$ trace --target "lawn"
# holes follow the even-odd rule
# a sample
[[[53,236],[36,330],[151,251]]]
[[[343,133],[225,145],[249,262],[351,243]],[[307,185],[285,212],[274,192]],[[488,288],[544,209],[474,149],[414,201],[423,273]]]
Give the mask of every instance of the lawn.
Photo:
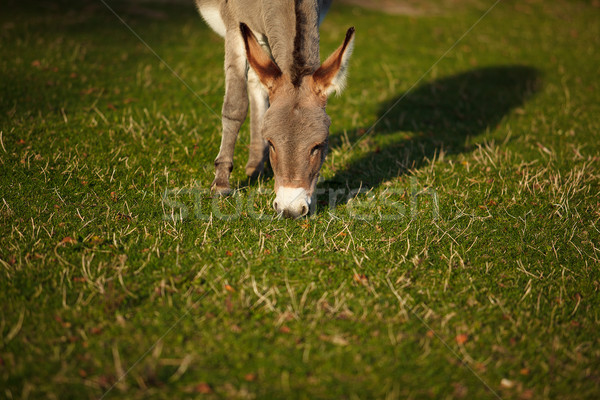
[[[10,399],[344,398],[591,399],[600,397],[600,4],[596,1],[499,1],[482,1],[432,2],[423,13],[389,14],[345,4],[334,5],[321,28],[322,59],[340,44],[348,26],[356,26],[356,41],[346,92],[331,99],[327,108],[332,120],[330,143],[312,216],[296,220],[277,218],[272,210],[272,172],[253,182],[243,175],[249,141],[248,122],[240,131],[231,182],[236,191],[227,198],[209,196],[220,139],[220,111],[224,94],[223,43],[200,19],[192,2],[86,1],[6,1],[0,9],[0,397]]]

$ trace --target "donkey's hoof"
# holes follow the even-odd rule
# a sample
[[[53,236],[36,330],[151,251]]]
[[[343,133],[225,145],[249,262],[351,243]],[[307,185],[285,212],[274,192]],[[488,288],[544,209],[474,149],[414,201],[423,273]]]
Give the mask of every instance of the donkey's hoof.
[[[211,186],[211,191],[214,195],[221,196],[225,196],[230,195],[232,191],[228,183],[225,183],[214,181]]]
[[[264,162],[259,163],[258,165],[255,163],[250,163],[250,162],[246,165],[245,172],[246,170],[246,175],[252,179],[256,179],[260,175],[261,175],[264,169]]]

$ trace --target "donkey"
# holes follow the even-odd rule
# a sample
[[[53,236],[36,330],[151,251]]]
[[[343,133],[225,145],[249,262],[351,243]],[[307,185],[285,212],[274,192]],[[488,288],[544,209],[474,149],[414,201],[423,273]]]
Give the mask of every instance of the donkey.
[[[278,214],[295,219],[308,213],[320,169],[327,153],[330,119],[326,112],[327,99],[330,94],[341,91],[345,85],[348,62],[353,48],[354,28],[348,29],[343,44],[321,64],[319,53],[319,26],[332,0],[196,0],[199,12],[211,28],[225,39],[225,96],[222,111],[222,138],[219,153],[215,160],[215,177],[210,189],[219,195],[231,193],[229,179],[233,166],[234,147],[240,127],[246,118],[249,102],[251,106],[251,136],[249,156],[245,169],[248,176],[255,177],[261,174],[268,156],[274,173],[275,199],[273,205]]]

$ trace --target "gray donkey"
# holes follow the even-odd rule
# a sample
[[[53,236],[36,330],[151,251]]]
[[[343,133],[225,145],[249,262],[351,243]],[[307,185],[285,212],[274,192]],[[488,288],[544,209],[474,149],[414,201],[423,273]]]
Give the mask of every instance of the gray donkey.
[[[222,112],[222,139],[219,153],[215,160],[215,178],[210,188],[218,194],[230,193],[229,177],[233,167],[234,147],[240,127],[246,118],[249,102],[251,106],[251,139],[246,174],[254,178],[261,173],[268,155],[274,174],[276,198],[273,204],[277,213],[296,218],[307,214],[321,167],[327,153],[330,119],[325,111],[328,95],[341,90],[345,84],[348,61],[353,48],[354,28],[348,30],[343,44],[321,65],[319,54],[319,26],[332,0],[196,0],[199,12],[211,28],[225,38],[225,71],[226,79],[225,96]]]

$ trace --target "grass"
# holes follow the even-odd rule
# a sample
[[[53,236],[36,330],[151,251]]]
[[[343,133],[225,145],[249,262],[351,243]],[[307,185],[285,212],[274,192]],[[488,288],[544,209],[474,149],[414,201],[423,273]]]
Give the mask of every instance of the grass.
[[[0,396],[7,398],[521,398],[597,398],[600,391],[600,264],[599,81],[600,11],[596,2],[501,2],[459,42],[490,5],[471,1],[432,15],[392,16],[343,5],[334,6],[321,28],[322,55],[339,45],[348,26],[355,25],[357,34],[348,89],[327,106],[333,125],[315,215],[302,220],[275,219],[271,210],[271,176],[249,183],[243,173],[249,139],[247,123],[240,134],[232,179],[235,196],[212,200],[206,191],[213,177],[212,162],[218,151],[223,90],[223,42],[201,21],[191,4],[107,2],[163,60],[164,64],[100,2],[9,2],[0,16],[0,238]]]

